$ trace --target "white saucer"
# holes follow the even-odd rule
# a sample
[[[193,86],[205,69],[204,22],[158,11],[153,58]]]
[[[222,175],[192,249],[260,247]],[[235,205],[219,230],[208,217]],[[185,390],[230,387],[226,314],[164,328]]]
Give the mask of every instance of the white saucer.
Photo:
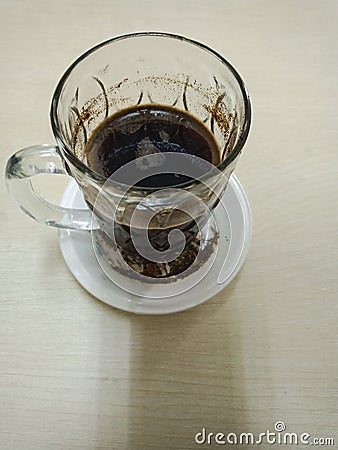
[[[95,256],[90,232],[59,229],[59,243],[63,257],[70,270],[79,283],[89,292],[98,299],[117,308],[134,313],[143,314],[166,314],[186,310],[204,302],[214,296],[232,281],[242,267],[248,252],[251,236],[252,221],[249,203],[242,187],[236,176],[232,175],[227,188],[220,203],[215,209],[214,214],[219,233],[219,238],[215,258],[210,268],[200,281],[194,281],[192,287],[187,290],[186,286],[190,276],[186,280],[176,281],[175,285],[182,282],[182,292],[177,294],[172,293],[165,297],[159,298],[154,297],[151,292],[151,283],[144,283],[143,288],[136,294],[134,289],[132,293],[119,287],[116,283],[120,285],[121,274],[116,273],[116,281],[107,277]],[[84,209],[86,205],[81,192],[74,181],[71,181],[65,190],[62,200],[62,206]]]

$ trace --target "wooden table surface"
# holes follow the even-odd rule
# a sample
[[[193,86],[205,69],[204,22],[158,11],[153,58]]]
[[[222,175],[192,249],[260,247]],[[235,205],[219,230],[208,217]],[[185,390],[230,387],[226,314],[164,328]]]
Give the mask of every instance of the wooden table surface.
[[[2,209],[0,261],[0,450],[171,449],[220,448],[218,444],[196,444],[194,436],[205,428],[207,433],[273,432],[276,421],[283,421],[287,432],[308,433],[313,437],[335,437],[337,447],[326,444],[320,448],[338,448],[337,380],[338,220],[338,38],[338,2],[333,0],[256,0],[222,1],[182,0],[44,1],[4,0],[0,1],[1,95],[1,177],[8,157],[19,148],[45,142],[54,143],[49,122],[49,104],[57,80],[72,61],[87,48],[110,37],[133,31],[155,30],[179,33],[206,43],[227,57],[246,80],[253,104],[253,128],[236,172],[250,200],[253,216],[253,237],[248,257],[239,275],[228,287],[206,303],[189,311],[167,316],[137,316],[109,307],[88,294],[73,278],[60,255],[56,230],[33,222],[14,205],[3,184],[0,192]],[[67,180],[44,179],[41,184],[51,199],[59,199]],[[274,445],[266,443],[241,447],[269,449]]]

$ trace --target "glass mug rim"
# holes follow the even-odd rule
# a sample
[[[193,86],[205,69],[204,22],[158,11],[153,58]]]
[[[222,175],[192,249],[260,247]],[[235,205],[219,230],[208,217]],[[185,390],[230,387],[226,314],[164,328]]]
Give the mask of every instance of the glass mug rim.
[[[60,79],[56,87],[52,98],[50,110],[50,118],[52,130],[57,141],[61,142],[63,150],[70,161],[78,170],[87,175],[95,181],[104,184],[108,179],[91,169],[85,164],[74,154],[65,141],[58,124],[58,107],[62,91],[74,68],[93,53],[102,48],[116,42],[130,38],[149,37],[154,37],[174,39],[190,44],[214,56],[227,67],[235,78],[239,86],[243,98],[244,108],[244,120],[237,143],[228,156],[220,163],[215,167],[221,171],[227,167],[240,153],[247,139],[251,124],[251,105],[249,93],[243,80],[235,68],[220,54],[205,44],[189,38],[172,33],[148,31],[150,32],[138,32],[125,34],[114,37],[97,44],[86,51],[82,54],[69,66]],[[173,186],[173,187],[184,188],[195,184],[200,181],[194,178],[193,180]],[[152,187],[143,187],[133,186],[133,189],[143,191],[153,191],[159,189]]]

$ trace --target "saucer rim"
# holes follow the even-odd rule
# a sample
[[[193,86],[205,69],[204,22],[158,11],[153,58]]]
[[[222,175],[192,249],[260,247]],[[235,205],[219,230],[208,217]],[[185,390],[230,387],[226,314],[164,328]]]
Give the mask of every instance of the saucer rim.
[[[86,267],[82,260],[79,259],[74,246],[74,238],[80,236],[91,241],[90,233],[87,231],[82,231],[62,229],[58,229],[58,237],[60,249],[63,257],[68,268],[74,277],[81,286],[97,299],[111,306],[134,314],[155,315],[164,315],[187,310],[199,305],[209,300],[216,295],[228,285],[236,277],[244,263],[248,253],[251,241],[252,233],[252,216],[248,199],[242,186],[237,177],[234,174],[230,177],[227,191],[230,186],[238,202],[243,223],[243,231],[242,248],[240,256],[229,275],[221,283],[217,280],[204,286],[203,293],[199,291],[198,300],[191,301],[175,304],[175,296],[177,300],[180,294],[169,297],[166,303],[166,298],[153,298],[140,297],[125,291],[108,278],[101,268],[99,271],[103,278],[104,283],[98,287],[96,278],[88,276],[91,272]],[[62,198],[62,205],[71,207],[80,191],[75,181],[71,180],[64,192]],[[192,298],[191,293],[198,288],[198,284],[192,287],[187,297]],[[109,285],[109,294],[103,286],[108,283]],[[98,262],[95,263],[100,267]],[[93,254],[95,259],[94,249]]]

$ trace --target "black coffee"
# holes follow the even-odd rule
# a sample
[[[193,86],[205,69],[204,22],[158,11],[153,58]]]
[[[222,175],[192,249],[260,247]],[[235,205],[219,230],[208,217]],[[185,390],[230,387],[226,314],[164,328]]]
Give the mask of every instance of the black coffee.
[[[85,151],[86,162],[91,169],[108,178],[126,164],[131,163],[121,176],[114,179],[128,185],[136,185],[147,188],[174,186],[192,180],[189,176],[177,173],[170,167],[166,167],[165,153],[170,152],[184,153],[188,155],[188,164],[194,164],[196,156],[216,166],[220,161],[220,152],[213,136],[202,122],[197,120],[189,114],[173,107],[152,104],[133,107],[114,114],[101,123],[94,132],[87,144]],[[124,218],[114,221],[114,237],[120,252],[127,263],[135,270],[149,277],[169,277],[180,273],[188,268],[194,261],[199,249],[198,231],[204,224],[204,216],[192,218],[183,211],[176,210],[171,214],[170,223],[164,226],[155,214],[147,230],[150,243],[156,251],[165,251],[169,248],[168,235],[173,229],[180,229],[184,234],[186,243],[185,248],[181,255],[175,260],[166,264],[152,262],[139,255],[132,242],[127,211]],[[144,156],[154,155],[159,175],[148,175],[146,165],[137,166],[137,159]],[[209,170],[210,165],[197,164],[200,174]],[[129,173],[133,173],[133,179],[129,179]],[[134,182],[135,173],[139,181]]]
[[[161,162],[161,154],[168,152],[183,153],[200,158],[216,166],[220,161],[220,155],[218,147],[212,135],[203,123],[197,120],[189,114],[172,107],[157,105],[142,105],[123,110],[107,118],[94,132],[86,146],[85,153],[88,166],[95,171],[107,178],[124,165],[141,157],[151,155],[159,156],[157,160],[159,175],[147,176],[147,170],[143,162],[139,168],[136,163],[128,166],[134,175],[139,173],[141,180],[136,183],[132,180],[130,184],[145,187],[161,187],[177,185],[189,181],[189,176],[172,173],[162,173],[173,169],[166,166],[165,157]],[[117,179],[129,185],[128,179]],[[125,172],[123,177],[127,178]]]

